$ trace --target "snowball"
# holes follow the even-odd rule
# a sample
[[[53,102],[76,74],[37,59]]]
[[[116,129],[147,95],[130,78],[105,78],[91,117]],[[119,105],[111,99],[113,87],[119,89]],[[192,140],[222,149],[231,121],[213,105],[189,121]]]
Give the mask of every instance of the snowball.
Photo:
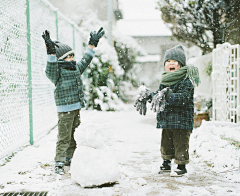
[[[71,174],[71,179],[79,184],[83,187],[99,186],[103,184],[117,182],[119,178],[119,173],[117,157],[114,154],[113,150],[109,148],[109,147],[105,145],[104,140],[105,140],[100,131],[92,130],[81,130],[77,129],[75,132],[74,137],[77,143],[77,147],[75,151],[72,159],[70,172]]]
[[[106,147],[102,149],[96,149],[91,147],[83,146],[79,146],[74,153],[74,154],[71,165],[71,179],[78,183],[79,184],[83,187],[87,187],[98,186],[106,183],[110,183],[117,182],[119,177],[118,163],[113,151],[112,151]]]
[[[139,94],[143,94],[147,89],[148,88],[144,85],[140,85],[137,91],[138,91]]]
[[[94,148],[103,148],[104,146],[104,139],[100,131],[92,130],[83,130],[77,129],[74,134],[74,137],[76,141],[78,147],[81,146],[86,146]]]

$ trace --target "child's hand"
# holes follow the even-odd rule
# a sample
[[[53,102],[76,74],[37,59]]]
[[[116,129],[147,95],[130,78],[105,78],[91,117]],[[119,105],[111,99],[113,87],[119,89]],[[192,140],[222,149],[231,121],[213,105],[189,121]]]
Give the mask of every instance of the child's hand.
[[[146,115],[147,110],[146,103],[149,98],[151,95],[151,91],[147,88],[144,86],[140,86],[138,90],[139,92],[139,94],[137,98],[134,103],[134,108],[135,106],[138,112],[139,110],[140,115]]]
[[[142,101],[144,100],[140,101],[139,99],[136,99],[134,103],[134,107],[136,107],[136,110],[139,111],[140,115],[146,115],[147,108],[146,105],[146,101]]]
[[[102,26],[96,34],[96,31],[90,33],[90,38],[88,44],[91,45],[95,45],[93,46],[97,47],[99,40],[105,33],[105,30],[104,32],[103,28]]]
[[[171,89],[169,87],[165,87],[167,88],[162,89],[162,91],[165,95],[165,100],[168,102],[171,97],[173,93]]]
[[[166,103],[168,102],[173,93],[171,89],[168,87],[165,88],[160,91],[158,91],[158,92],[153,98],[151,104],[151,110],[153,110],[153,112],[157,112],[158,113],[162,111],[164,111]]]
[[[55,46],[60,47],[50,39],[50,32],[46,30],[44,31],[46,32],[43,32],[42,36],[45,41],[46,46],[47,50],[47,54],[56,54],[56,50]]]
[[[151,110],[153,110],[153,112],[161,113],[159,112],[164,111],[166,103],[165,97],[165,93],[167,90],[168,89],[164,89],[160,91],[158,91],[158,92],[155,96],[154,94],[151,104]]]

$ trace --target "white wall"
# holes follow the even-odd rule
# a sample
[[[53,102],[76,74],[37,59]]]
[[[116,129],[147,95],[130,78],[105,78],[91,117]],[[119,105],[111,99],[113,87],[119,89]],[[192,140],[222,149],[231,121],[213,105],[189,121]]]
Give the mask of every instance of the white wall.
[[[212,53],[198,57],[188,59],[187,62],[188,65],[191,64],[199,68],[199,74],[201,82],[199,86],[197,87],[195,87],[195,95],[198,95],[203,96],[209,98],[212,96],[212,83],[211,76],[207,76],[205,72],[204,71],[205,68],[210,61],[212,61]]]
[[[140,84],[144,84],[146,86],[153,92],[157,91],[160,84],[160,80],[161,74],[164,68],[163,68],[159,62],[147,62],[143,63],[139,63],[135,65],[138,66],[138,71],[137,75],[139,79],[140,83]]]

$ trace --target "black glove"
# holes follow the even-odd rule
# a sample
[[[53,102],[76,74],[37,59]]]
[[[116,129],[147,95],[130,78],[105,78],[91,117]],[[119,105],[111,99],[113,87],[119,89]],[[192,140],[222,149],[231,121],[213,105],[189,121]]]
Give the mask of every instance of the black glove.
[[[43,32],[42,36],[45,41],[45,43],[47,50],[47,54],[56,54],[56,50],[55,46],[60,47],[50,39],[50,35],[49,31],[45,30],[45,32]]]
[[[172,90],[168,87],[167,86],[167,91],[165,93],[165,100],[168,102],[172,95],[173,94]]]
[[[103,28],[102,26],[96,34],[96,31],[90,33],[90,38],[88,44],[91,45],[95,45],[93,46],[97,47],[99,40],[105,33],[105,30],[104,32]]]
[[[136,107],[136,110],[139,111],[140,115],[146,115],[147,109],[146,104],[147,100],[151,97],[151,91],[147,88],[145,89],[139,93],[138,97],[137,98],[134,103],[134,107]]]

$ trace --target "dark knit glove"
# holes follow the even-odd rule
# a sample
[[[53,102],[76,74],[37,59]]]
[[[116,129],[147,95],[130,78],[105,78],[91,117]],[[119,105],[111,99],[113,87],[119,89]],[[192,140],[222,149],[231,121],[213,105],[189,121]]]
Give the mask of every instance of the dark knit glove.
[[[165,100],[168,102],[171,97],[173,93],[171,89],[168,87],[165,88],[168,90],[164,91],[165,96]],[[163,90],[164,90],[164,89],[163,88]]]
[[[104,32],[103,28],[102,26],[96,34],[96,31],[90,33],[90,38],[88,44],[91,45],[95,45],[93,46],[97,47],[99,40],[105,33],[105,30]]]
[[[159,112],[164,111],[165,107],[167,102],[166,103],[166,99],[167,97],[169,101],[171,94],[172,96],[172,92],[170,88],[168,87],[165,88],[160,91],[155,95],[153,97],[151,104],[151,110],[153,110],[153,112],[161,113]]]
[[[44,31],[46,32],[43,32],[42,36],[45,41],[46,48],[47,50],[47,54],[56,54],[56,50],[55,46],[59,47],[58,45],[53,42],[50,38],[50,32],[46,30]]]
[[[139,111],[140,115],[146,115],[147,109],[146,103],[147,101],[151,96],[151,92],[148,88],[144,88],[140,89],[139,87],[139,91],[140,91],[138,96],[134,103],[134,107],[136,107],[136,110]]]

